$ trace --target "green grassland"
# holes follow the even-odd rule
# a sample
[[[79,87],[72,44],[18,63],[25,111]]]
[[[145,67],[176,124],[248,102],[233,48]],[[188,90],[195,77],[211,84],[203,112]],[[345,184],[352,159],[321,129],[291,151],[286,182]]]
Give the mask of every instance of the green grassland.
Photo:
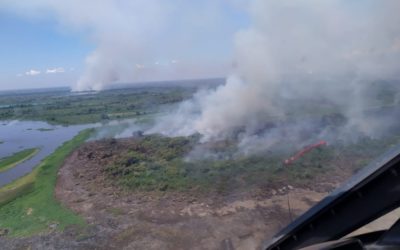
[[[194,87],[185,87],[174,86],[170,87],[149,87],[118,89],[109,90],[96,93],[78,94],[72,94],[67,90],[58,90],[29,93],[16,93],[0,94],[0,120],[10,120],[14,119],[25,120],[37,120],[46,121],[52,124],[61,124],[65,125],[91,123],[105,121],[112,119],[137,118],[148,115],[156,114],[163,111],[162,107],[166,108],[169,106],[180,102],[191,97],[196,90]]]
[[[11,168],[12,168],[18,164],[27,160],[31,158],[39,152],[39,148],[30,148],[32,149],[27,149],[17,152],[10,156],[6,157],[0,159],[0,172],[3,172]]]
[[[58,148],[55,152],[44,159],[41,164],[34,169],[31,173],[19,179],[4,187],[0,188],[0,228],[4,229],[8,229],[11,236],[26,236],[35,233],[50,230],[49,225],[57,225],[57,228],[61,230],[67,226],[72,224],[77,225],[85,225],[84,220],[67,209],[62,206],[54,197],[54,190],[58,170],[66,157],[89,137],[93,131],[89,129],[81,132],[75,137]]]

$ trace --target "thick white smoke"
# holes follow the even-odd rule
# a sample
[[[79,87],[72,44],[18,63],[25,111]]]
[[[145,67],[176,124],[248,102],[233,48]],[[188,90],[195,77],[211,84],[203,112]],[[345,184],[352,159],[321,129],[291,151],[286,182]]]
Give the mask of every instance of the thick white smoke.
[[[137,81],[154,76],[166,77],[172,72],[156,72],[146,66],[154,63],[158,57],[172,59],[177,52],[189,54],[200,61],[204,59],[204,49],[224,30],[231,28],[222,17],[227,2],[244,7],[249,1],[248,11],[251,18],[250,28],[237,32],[234,38],[235,50],[233,69],[225,84],[215,89],[201,91],[190,100],[181,104],[178,110],[159,121],[148,133],[157,132],[172,136],[200,133],[204,141],[222,139],[233,136],[238,137],[240,145],[247,150],[261,150],[274,146],[284,140],[306,142],[303,134],[312,134],[316,137],[347,139],[358,135],[377,136],[394,117],[370,117],[367,112],[375,106],[370,97],[370,84],[376,81],[398,79],[400,70],[400,17],[400,0],[364,1],[334,0],[214,0],[195,1],[173,0],[169,1],[157,0],[52,1],[48,0],[17,1],[3,0],[0,5],[20,12],[39,15],[48,12],[53,13],[62,25],[90,34],[90,38],[96,45],[96,49],[87,58],[85,71],[75,86],[75,90],[100,90],[111,82]],[[328,112],[332,105],[348,119],[340,132],[328,126],[321,130],[318,119],[311,116]],[[190,72],[202,71],[193,66],[185,67],[186,62],[173,67],[180,67],[180,76],[196,76]]]
[[[335,136],[343,138],[359,133],[372,137],[378,130],[383,129],[381,121],[367,119],[365,113],[372,105],[365,94],[365,88],[369,88],[371,82],[397,78],[400,67],[400,15],[396,14],[400,7],[400,2],[395,0],[372,1],[314,0],[253,0],[249,11],[252,17],[252,26],[235,34],[235,69],[224,85],[207,92],[200,92],[191,100],[187,101],[173,114],[162,119],[149,133],[157,132],[169,135],[185,135],[196,133],[203,135],[203,140],[222,139],[241,130],[241,146],[250,145],[254,148],[265,149],[283,140],[294,140],[301,137],[301,132],[310,127],[314,122],[288,125],[284,122],[296,115],[289,113],[296,107],[296,101],[305,100],[314,105],[311,109],[317,111],[324,102],[335,104],[347,118],[346,130]],[[281,123],[278,128],[263,130],[272,121]],[[317,137],[332,135],[329,131],[318,131]]]
[[[208,48],[215,50],[212,44],[208,43],[209,39],[221,40],[235,32],[231,30],[235,24],[227,22],[231,10],[227,10],[225,0],[207,0],[194,2],[182,0],[87,0],[36,0],[24,1],[0,0],[0,10],[9,11],[36,19],[50,18],[57,21],[63,30],[71,31],[80,34],[96,47],[86,58],[84,70],[77,83],[72,86],[75,91],[101,90],[116,82],[132,82],[179,79],[216,76],[221,76],[226,73],[226,65],[219,63],[214,63],[216,58],[212,54],[198,53]],[[227,57],[220,60],[225,62]]]
[[[155,58],[147,42],[156,39],[157,33],[164,28],[163,24],[167,14],[166,7],[161,1],[155,0],[137,0],[133,1],[94,1],[91,5],[84,4],[91,7],[82,11],[83,22],[76,24],[80,26],[87,25],[94,30],[92,35],[98,47],[86,58],[86,67],[84,72],[74,87],[76,91],[87,90],[102,90],[108,84],[118,81],[129,81],[133,80],[142,68],[138,65],[148,62],[148,58]],[[77,14],[73,14],[70,18],[75,18]],[[67,20],[68,24],[74,20]]]

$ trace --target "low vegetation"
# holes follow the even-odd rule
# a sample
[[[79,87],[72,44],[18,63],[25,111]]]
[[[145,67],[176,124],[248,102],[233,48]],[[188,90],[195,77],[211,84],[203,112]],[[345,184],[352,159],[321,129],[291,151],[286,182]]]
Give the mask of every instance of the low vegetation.
[[[119,184],[128,188],[136,188],[140,190],[149,190],[158,189],[165,190],[169,188],[177,189],[186,186],[188,183],[186,179],[183,166],[184,162],[182,158],[192,147],[196,141],[194,137],[183,138],[185,137],[168,138],[156,135],[147,136],[137,142],[129,152],[123,155],[115,162],[106,167],[105,171]]]
[[[131,190],[159,191],[174,190],[185,190],[192,189],[208,191],[212,190],[223,193],[237,189],[268,185],[277,186],[289,183],[293,185],[311,185],[317,176],[322,175],[331,170],[342,171],[337,167],[341,167],[350,174],[366,164],[372,159],[385,151],[389,147],[400,142],[400,138],[395,137],[378,140],[369,139],[361,140],[358,144],[348,145],[340,144],[322,147],[315,149],[290,165],[286,165],[282,162],[288,157],[288,153],[272,153],[248,156],[232,155],[235,150],[234,143],[227,141],[215,145],[209,145],[217,156],[211,159],[188,159],[187,155],[194,147],[198,140],[197,136],[169,138],[156,135],[150,135],[137,140],[124,154],[117,157],[115,161],[108,165],[104,170],[116,184]]]
[[[55,130],[52,128],[38,128],[40,129],[36,129],[41,132],[51,131]]]
[[[196,89],[192,84],[187,87],[178,86],[166,87],[138,87],[122,89],[114,89],[96,93],[76,94],[71,94],[69,90],[63,89],[39,92],[25,93],[12,93],[2,94],[0,91],[0,120],[37,120],[46,121],[52,124],[61,124],[65,125],[91,123],[99,122],[114,119],[135,118],[139,118],[161,112],[170,105],[178,103],[186,99],[190,98]],[[44,131],[48,129],[38,129]]]
[[[66,157],[89,137],[93,130],[88,129],[81,132],[75,137],[58,148],[55,152],[44,159],[41,164],[34,169],[31,173],[19,179],[4,187],[0,188],[0,228],[9,230],[10,236],[26,236],[38,232],[52,230],[55,228],[62,230],[67,226],[73,224],[80,225],[84,225],[83,219],[69,211],[56,201],[54,197],[54,189],[56,182],[57,172]]]
[[[6,157],[0,159],[0,172],[3,172],[12,168],[20,163],[21,163],[31,158],[39,152],[39,148],[29,148],[31,149],[27,149],[17,152],[10,156]]]

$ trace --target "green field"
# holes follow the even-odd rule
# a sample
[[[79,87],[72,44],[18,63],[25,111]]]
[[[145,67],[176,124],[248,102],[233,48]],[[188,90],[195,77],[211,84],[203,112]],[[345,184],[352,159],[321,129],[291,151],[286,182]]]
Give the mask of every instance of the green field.
[[[191,97],[196,90],[195,86],[173,86],[165,87],[161,86],[159,87],[135,87],[123,89],[114,89],[95,93],[77,94],[73,94],[68,90],[57,90],[27,93],[0,93],[0,120],[37,120],[46,121],[52,124],[64,124],[62,125],[93,123],[115,119],[138,118],[162,112],[168,107]]]
[[[0,188],[0,229],[8,229],[11,236],[25,236],[44,231],[50,230],[50,225],[57,225],[57,228],[61,230],[67,226],[72,224],[81,225],[85,224],[82,218],[74,214],[69,210],[63,207],[59,202],[55,200],[54,191],[58,169],[63,163],[66,157],[81,144],[87,140],[93,131],[89,129],[81,132],[75,137],[58,148],[55,152],[44,159],[41,164],[34,169],[31,173],[19,179],[4,187]]]
[[[39,148],[30,148],[32,149],[27,149],[17,152],[10,156],[0,159],[0,172],[3,172],[17,165],[18,164],[23,162],[31,158],[39,152]]]

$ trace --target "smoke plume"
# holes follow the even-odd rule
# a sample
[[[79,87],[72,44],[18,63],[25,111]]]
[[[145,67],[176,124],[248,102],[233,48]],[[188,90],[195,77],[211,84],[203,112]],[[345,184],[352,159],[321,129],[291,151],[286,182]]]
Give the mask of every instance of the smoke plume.
[[[397,123],[399,100],[399,90],[400,50],[400,14],[400,0],[364,1],[334,0],[217,0],[193,1],[131,0],[80,1],[76,0],[64,1],[34,0],[26,2],[3,0],[0,7],[16,10],[24,15],[39,16],[50,11],[65,27],[85,33],[96,46],[95,50],[87,57],[85,69],[74,90],[102,90],[108,83],[139,81],[157,76],[158,80],[178,77],[214,76],[224,71],[212,65],[205,67],[205,61],[210,62],[219,47],[205,54],[204,49],[222,36],[229,34],[233,17],[226,19],[228,6],[239,6],[249,13],[251,22],[248,28],[236,32],[233,39],[235,49],[231,72],[225,84],[213,89],[198,91],[192,99],[182,103],[177,110],[160,119],[147,133],[160,133],[170,136],[200,134],[203,142],[234,138],[244,153],[265,150],[285,144],[305,144],[320,138],[331,141],[352,140],[365,136],[376,138],[391,130]],[[156,70],[148,65],[164,65],[167,57],[171,67]],[[181,62],[180,58],[186,55],[199,63]],[[202,69],[195,67],[202,64]]]
[[[25,18],[28,17],[34,20],[50,19],[52,23],[57,22],[63,32],[76,33],[87,39],[88,43],[94,45],[94,50],[86,57],[84,70],[77,82],[72,87],[74,91],[101,90],[107,88],[111,83],[170,80],[190,78],[223,76],[226,72],[226,66],[222,62],[227,61],[228,56],[224,55],[219,62],[212,52],[208,54],[199,52],[208,49],[215,51],[220,49],[221,44],[215,45],[209,43],[210,39],[221,41],[232,35],[235,24],[228,22],[233,6],[228,4],[223,0],[208,0],[193,2],[182,0],[106,0],[102,1],[92,0],[62,0],[58,1],[48,0],[14,1],[10,0],[1,0],[0,5],[0,11],[4,10],[19,14]]]
[[[235,40],[235,68],[224,84],[215,89],[197,93],[192,99],[183,103],[176,112],[164,118],[152,129],[148,133],[156,132],[172,136],[198,133],[202,135],[203,141],[218,140],[236,136],[244,152],[266,149],[286,143],[306,143],[317,138],[352,140],[360,136],[376,137],[395,123],[396,117],[392,114],[384,116],[380,110],[374,112],[376,95],[372,87],[377,85],[386,88],[385,84],[396,89],[399,84],[392,81],[399,77],[400,61],[400,17],[397,12],[400,8],[400,2],[395,0],[373,1],[357,1],[279,0],[253,0],[250,5],[249,12],[252,18],[252,26],[236,33]],[[323,115],[330,112],[335,115],[323,118]]]

